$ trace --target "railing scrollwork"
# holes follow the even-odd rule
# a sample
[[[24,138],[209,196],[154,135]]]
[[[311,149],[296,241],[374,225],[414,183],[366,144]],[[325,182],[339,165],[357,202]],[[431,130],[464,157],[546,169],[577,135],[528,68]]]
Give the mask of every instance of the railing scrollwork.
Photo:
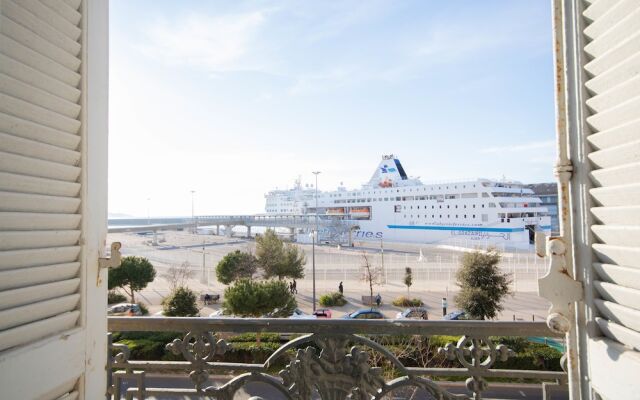
[[[396,398],[404,391],[424,390],[433,398],[442,400],[469,399],[467,395],[450,393],[432,378],[448,375],[445,368],[406,368],[397,356],[376,339],[386,335],[413,335],[428,336],[438,333],[452,335],[466,331],[475,334],[463,334],[456,344],[449,343],[435,351],[443,359],[458,362],[462,368],[452,368],[450,376],[467,376],[466,387],[475,399],[481,399],[488,386],[487,377],[531,376],[557,386],[565,381],[565,373],[552,371],[518,371],[493,369],[496,362],[508,360],[515,353],[503,344],[495,344],[491,337],[499,333],[521,335],[529,326],[529,334],[554,334],[542,323],[419,321],[399,322],[395,321],[297,320],[248,319],[128,318],[110,318],[110,329],[114,331],[150,331],[187,332],[183,337],[175,339],[166,345],[166,349],[185,361],[146,361],[132,360],[127,346],[109,341],[111,350],[108,393],[115,399],[126,398],[144,399],[154,396],[183,396],[180,398],[199,398],[232,400],[241,389],[252,383],[266,385],[268,394],[258,393],[256,398],[270,399],[274,398],[309,400],[313,398],[328,399],[372,400]],[[231,346],[212,332],[258,332],[309,333],[286,342],[261,364],[230,363],[221,361]],[[176,370],[187,372],[193,385],[193,389],[157,388],[147,386],[147,373]],[[211,380],[213,370],[219,381],[221,371],[231,371],[238,375],[218,385]],[[372,352],[377,354],[392,371],[385,374],[380,366],[373,363]],[[279,361],[286,360],[277,376],[272,369]],[[133,386],[123,390],[123,380],[127,380]]]

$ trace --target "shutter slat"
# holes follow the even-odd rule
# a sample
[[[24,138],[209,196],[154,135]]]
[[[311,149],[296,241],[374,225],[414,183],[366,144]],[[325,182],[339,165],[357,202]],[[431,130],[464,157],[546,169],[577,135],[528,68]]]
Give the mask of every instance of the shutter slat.
[[[595,303],[598,310],[609,320],[636,331],[640,331],[640,311],[612,302],[599,299],[595,299]]]
[[[59,0],[43,0],[41,1],[59,15],[75,26],[77,26],[81,19],[81,14],[75,9],[69,6],[66,2]]]
[[[31,67],[10,58],[0,53],[0,71],[8,76],[32,86],[43,90],[65,100],[75,104],[79,101],[81,91],[76,88],[64,83]]]
[[[49,318],[3,331],[0,331],[0,351],[26,343],[32,342],[50,335],[68,330],[74,327],[78,321],[80,315],[80,311],[71,311]]]
[[[7,56],[14,59],[43,73],[61,81],[73,87],[78,87],[80,80],[80,74],[29,48],[5,35],[0,35],[0,51]]]
[[[7,172],[35,177],[48,178],[63,181],[75,182],[78,178],[81,171],[79,167],[48,161],[37,159],[0,151],[0,170]]]
[[[605,130],[614,128],[618,126],[623,125],[637,118],[637,110],[640,109],[640,97],[634,97],[633,99],[609,109],[606,111],[592,115],[586,119],[591,127],[597,130]]]
[[[73,213],[77,212],[80,204],[80,199],[76,197],[68,197],[41,195],[22,193],[6,192],[0,191],[0,211],[22,212],[61,213]]]
[[[603,206],[634,206],[640,203],[640,184],[631,184],[629,185],[614,186],[602,188],[597,187],[589,190],[589,193],[596,202]]]
[[[81,4],[81,0],[65,0],[65,2],[75,10],[78,10]]]
[[[599,240],[602,243],[610,245],[623,246],[633,246],[640,243],[640,226],[609,225],[593,225],[592,230],[594,234]]]
[[[638,268],[640,268],[640,247],[630,247],[618,246],[603,244],[593,244],[592,247],[599,260],[605,263],[621,265]]]
[[[4,0],[2,8],[0,12],[15,21],[19,23],[49,42],[54,45],[74,56],[79,56],[81,49],[81,45],[76,41],[69,38],[58,31],[48,24],[44,24],[34,15],[25,9],[21,7],[12,0]]]
[[[80,232],[79,230],[57,230],[55,231],[0,231],[0,251],[7,250],[32,249],[38,248],[61,247],[72,246],[78,243]]]
[[[6,290],[19,288],[58,281],[67,280],[78,276],[80,265],[79,261],[70,263],[60,264],[5,270],[0,270],[0,290]]]
[[[640,33],[636,33],[626,40],[622,42],[605,53],[600,57],[595,58],[585,65],[584,69],[592,75],[600,75],[616,67],[639,51],[640,51]]]
[[[595,207],[591,208],[591,212],[595,216],[597,220],[604,224],[625,225],[636,225],[640,226],[640,206],[630,206],[628,207]]]
[[[80,136],[64,132],[35,123],[18,118],[11,115],[0,112],[0,132],[8,133],[16,136],[49,144],[71,150],[77,150],[80,140]]]
[[[602,16],[613,7],[620,0],[600,0],[593,2],[594,3],[583,11],[583,16],[588,19],[593,21]]]
[[[81,107],[78,104],[67,101],[59,97],[53,95],[41,89],[32,86],[3,74],[0,77],[0,91],[13,97],[21,100],[26,101],[51,111],[57,112],[67,117],[76,119],[79,116]]]
[[[638,66],[640,63],[640,54],[636,54],[626,59],[614,67],[586,82],[585,85],[591,92],[595,94],[602,93],[634,78],[638,73]]]
[[[636,2],[635,10],[630,13],[623,18],[616,21],[615,25],[609,24],[607,31],[591,41],[591,42],[584,47],[586,53],[594,57],[602,56],[608,50],[615,46],[637,32],[637,28],[640,24],[640,9],[638,9]]]
[[[0,258],[0,271],[5,270],[29,267],[44,266],[46,265],[71,263],[76,261],[80,252],[80,246],[71,246],[69,247],[46,248],[38,249],[18,250],[6,251],[2,253],[3,257]]]
[[[611,283],[598,281],[593,281],[594,288],[595,288],[603,299],[609,301],[617,303],[636,310],[640,310],[640,290],[638,290]]]
[[[78,134],[81,124],[79,120],[74,118],[70,118],[55,112],[53,112],[37,105],[0,93],[0,111],[7,114],[52,128],[68,133]]]
[[[76,293],[71,295],[23,306],[0,311],[0,330],[5,330],[36,321],[48,318],[67,312],[74,310],[78,306],[80,295]]]
[[[71,39],[77,42],[82,32],[80,28],[66,20],[56,13],[50,8],[46,6],[39,1],[35,0],[20,0],[19,5],[28,10],[42,21],[50,25],[57,30],[64,34]]]
[[[0,212],[0,230],[22,230],[29,231],[34,230],[77,229],[80,223],[81,216],[78,214],[63,214],[41,213],[9,212]]]
[[[636,118],[635,120],[606,131],[603,131],[589,135],[587,138],[589,142],[596,150],[601,149],[606,149],[610,147],[619,146],[636,141],[640,138],[640,118]]]
[[[7,172],[35,177],[48,178],[63,181],[68,181],[73,182],[77,181],[81,171],[79,167],[68,165],[62,163],[52,162],[10,153],[0,152],[0,170]]]
[[[0,310],[27,305],[37,302],[70,295],[78,291],[80,283],[80,278],[78,278],[54,282],[40,285],[36,285],[12,290],[8,290],[0,292]]]
[[[638,177],[640,176],[640,162],[636,162],[613,167],[594,170],[590,175],[593,182],[603,187],[607,187],[611,186],[633,184],[638,181]]]
[[[602,318],[596,317],[596,321],[599,327],[608,337],[618,341],[619,342],[636,350],[636,351],[640,351],[640,332],[638,332]]]
[[[604,149],[591,152],[588,156],[589,160],[593,163],[594,167],[599,168],[604,168],[613,167],[629,163],[640,162],[640,140],[635,141]]]
[[[74,197],[78,195],[80,188],[80,183],[68,182],[43,178],[32,177],[8,173],[0,172],[0,191],[4,190],[7,191],[11,190],[18,191],[25,193],[42,194]]]
[[[585,102],[591,110],[599,113],[607,111],[618,105],[631,100],[639,96],[640,96],[640,75],[636,75],[634,78],[605,92],[592,97]]]
[[[632,268],[609,264],[594,263],[594,268],[601,280],[605,280],[612,283],[640,290],[640,269],[636,268]]]
[[[591,39],[601,36],[611,31],[610,26],[615,25],[637,9],[636,0],[622,0],[611,6],[605,13],[600,16],[592,23],[584,29],[584,34]]]
[[[28,29],[5,16],[0,16],[0,32],[18,42],[44,56],[73,71],[78,71],[81,63],[79,58],[70,54],[59,47],[52,44]]]
[[[12,153],[37,159],[55,162],[74,166],[80,164],[80,152],[66,149],[35,141],[18,137],[0,132],[0,151]]]

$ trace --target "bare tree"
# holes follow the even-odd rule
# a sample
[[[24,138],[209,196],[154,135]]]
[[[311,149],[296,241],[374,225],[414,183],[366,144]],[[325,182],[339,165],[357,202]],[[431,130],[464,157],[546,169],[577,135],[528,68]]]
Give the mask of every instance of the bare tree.
[[[175,265],[170,266],[165,272],[161,274],[161,277],[166,280],[169,284],[172,293],[174,291],[179,287],[183,287],[186,286],[187,281],[194,278],[196,273],[191,267],[190,263],[186,261],[179,266]]]
[[[362,280],[369,284],[370,291],[369,306],[373,307],[373,284],[378,285],[382,283],[383,275],[383,271],[381,267],[377,267],[372,265],[366,252],[363,252],[362,255],[363,263],[361,267],[361,274]]]

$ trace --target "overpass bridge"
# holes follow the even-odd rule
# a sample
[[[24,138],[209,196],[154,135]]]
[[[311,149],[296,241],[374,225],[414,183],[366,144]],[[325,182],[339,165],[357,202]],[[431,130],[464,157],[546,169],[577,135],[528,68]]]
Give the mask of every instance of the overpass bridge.
[[[349,244],[351,241],[351,232],[359,228],[356,221],[341,220],[339,215],[336,216],[318,215],[316,223],[316,216],[312,214],[295,215],[289,214],[275,214],[271,215],[239,215],[217,216],[197,216],[195,219],[198,227],[216,227],[216,235],[220,233],[220,226],[224,226],[225,230],[225,235],[231,236],[233,227],[238,226],[245,226],[247,229],[247,236],[251,236],[251,227],[279,228],[288,228],[292,237],[295,236],[296,230],[310,230],[315,228],[316,224],[325,236],[325,240],[339,242],[341,237],[345,234],[349,234]]]
[[[230,238],[233,234],[233,228],[237,226],[243,226],[247,228],[247,237],[251,237],[251,227],[278,228],[288,228],[293,238],[297,230],[310,231],[316,227],[316,216],[312,214],[295,215],[289,214],[274,214],[272,215],[216,215],[188,217],[162,218],[139,218],[109,219],[109,232],[156,232],[162,230],[193,229],[208,227],[215,228],[215,234],[220,236],[220,226],[224,227],[224,235]],[[323,235],[322,240],[340,243],[347,234],[349,245],[351,242],[351,233],[359,227],[356,221],[340,220],[341,215],[318,215],[317,222],[318,228]]]

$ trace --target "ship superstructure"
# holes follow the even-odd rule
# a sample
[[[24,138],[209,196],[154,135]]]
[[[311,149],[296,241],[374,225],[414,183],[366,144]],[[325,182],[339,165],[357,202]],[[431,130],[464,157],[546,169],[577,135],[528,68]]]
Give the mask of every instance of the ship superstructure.
[[[354,240],[450,244],[457,244],[462,241],[481,241],[485,244],[509,247],[529,247],[536,231],[550,232],[550,218],[545,207],[541,207],[541,201],[532,191],[519,182],[479,179],[448,183],[424,184],[419,179],[408,176],[398,158],[393,155],[384,155],[370,180],[359,189],[351,190],[341,187],[334,191],[318,191],[316,211],[316,190],[311,186],[302,187],[299,179],[293,189],[271,191],[266,196],[266,214],[284,214],[301,215],[318,213],[319,218],[358,221],[359,228],[352,233]],[[299,232],[299,240],[307,242],[308,232]]]

